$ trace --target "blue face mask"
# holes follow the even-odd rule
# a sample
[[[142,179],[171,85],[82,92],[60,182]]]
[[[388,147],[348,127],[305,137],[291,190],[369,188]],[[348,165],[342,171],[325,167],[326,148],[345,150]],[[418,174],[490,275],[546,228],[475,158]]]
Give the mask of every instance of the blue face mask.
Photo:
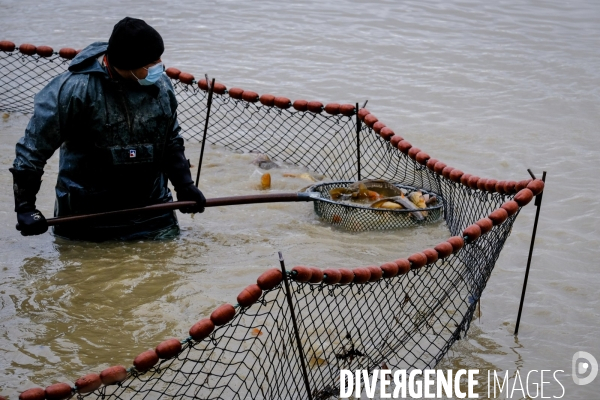
[[[162,62],[161,62],[147,69],[148,73],[145,79],[139,79],[131,72],[133,76],[137,79],[139,84],[144,86],[149,85],[155,84],[159,79],[164,71],[164,66]]]

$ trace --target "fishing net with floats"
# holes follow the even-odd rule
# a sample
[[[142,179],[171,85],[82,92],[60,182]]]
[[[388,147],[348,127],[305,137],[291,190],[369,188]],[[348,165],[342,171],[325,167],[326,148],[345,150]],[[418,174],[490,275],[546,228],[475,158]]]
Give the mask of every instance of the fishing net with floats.
[[[304,167],[338,181],[353,181],[368,178],[381,178],[397,184],[438,194],[442,200],[443,217],[449,230],[449,239],[430,249],[378,265],[351,269],[327,269],[296,267],[282,275],[281,269],[270,269],[238,296],[236,305],[225,304],[193,326],[187,339],[163,341],[156,349],[139,354],[130,368],[117,366],[81,378],[72,386],[58,383],[44,389],[34,388],[22,393],[30,400],[42,400],[49,392],[58,400],[76,393],[82,398],[299,399],[327,399],[339,395],[340,369],[422,369],[436,366],[454,342],[466,334],[478,301],[521,208],[544,189],[541,180],[503,181],[480,178],[445,165],[408,143],[366,110],[350,104],[324,104],[272,96],[216,84],[206,141],[236,151],[265,153],[274,159]],[[69,61],[76,53],[73,49],[61,49],[60,54],[45,46],[21,45],[17,50],[11,42],[0,42],[0,111],[31,113],[34,96],[51,78],[65,71]],[[179,100],[179,120],[187,141],[202,141],[208,98],[206,80],[196,81],[192,75],[170,68],[166,72],[172,80]]]

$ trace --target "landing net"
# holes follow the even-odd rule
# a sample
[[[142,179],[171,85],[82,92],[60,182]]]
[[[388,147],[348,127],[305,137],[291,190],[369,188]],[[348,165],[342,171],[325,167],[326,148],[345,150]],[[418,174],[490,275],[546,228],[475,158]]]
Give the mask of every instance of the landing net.
[[[279,279],[271,289],[264,285],[259,299],[246,306],[236,305],[235,312],[203,339],[181,338],[182,348],[171,358],[141,366],[128,368],[127,377],[118,384],[85,386],[80,380],[73,389],[80,397],[130,399],[180,398],[209,399],[327,399],[338,395],[340,369],[406,369],[434,367],[444,356],[453,343],[467,334],[476,306],[521,207],[531,201],[526,185],[538,194],[530,181],[512,182],[482,179],[451,169],[410,145],[365,110],[347,106],[290,100],[222,87],[214,94],[206,141],[239,152],[261,152],[276,160],[301,166],[324,175],[330,180],[351,181],[368,178],[378,178],[440,194],[443,201],[444,218],[452,240],[411,256],[401,254],[387,265],[370,267],[366,282],[364,272],[354,272],[350,283],[332,283],[334,272],[324,274],[313,269],[307,278],[298,270],[288,273],[292,309],[287,301],[285,286]],[[0,111],[28,113],[32,111],[33,97],[51,78],[65,71],[69,61],[53,53],[45,57],[12,51],[0,51]],[[168,74],[172,79],[179,102],[179,119],[183,134],[188,141],[201,141],[207,109],[208,94],[191,75],[170,68]],[[385,276],[390,263],[401,269],[407,262],[411,269],[392,277]],[[292,315],[297,319],[298,331],[294,329]]]

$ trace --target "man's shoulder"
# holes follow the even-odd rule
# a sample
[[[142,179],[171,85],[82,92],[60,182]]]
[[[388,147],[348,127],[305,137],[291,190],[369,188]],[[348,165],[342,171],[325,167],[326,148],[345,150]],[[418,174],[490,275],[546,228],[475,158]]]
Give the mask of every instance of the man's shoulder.
[[[64,101],[70,98],[85,98],[90,90],[97,85],[93,82],[101,78],[92,74],[78,74],[67,71],[55,77],[36,95],[36,101],[47,100],[53,98],[62,100],[59,101]]]
[[[163,73],[161,77],[157,82],[157,84],[161,90],[164,90],[168,92],[173,92],[174,94],[174,88],[171,82],[171,80],[167,75]]]
[[[69,71],[66,71],[51,80],[48,86],[57,86],[63,89],[67,88],[86,87],[89,83],[90,80],[94,79],[94,76],[91,74],[85,74],[73,73]]]
[[[166,74],[163,74],[156,84],[159,88],[162,97],[167,100],[173,113],[177,109],[178,103],[175,91],[170,79]]]

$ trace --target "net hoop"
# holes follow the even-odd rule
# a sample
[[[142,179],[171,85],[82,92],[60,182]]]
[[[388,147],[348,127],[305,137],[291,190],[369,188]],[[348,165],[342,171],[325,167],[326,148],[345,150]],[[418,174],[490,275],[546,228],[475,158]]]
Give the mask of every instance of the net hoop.
[[[417,210],[424,216],[422,220],[418,220],[413,216],[414,210],[405,209],[391,210],[373,208],[367,205],[342,203],[331,199],[329,191],[334,188],[345,188],[356,182],[352,181],[336,181],[312,185],[305,191],[319,194],[319,199],[313,202],[315,213],[325,222],[349,231],[358,232],[376,230],[390,230],[431,224],[440,221],[443,216],[443,196],[424,189],[398,183],[393,183],[397,188],[412,191],[419,190],[425,194],[436,196],[438,200],[437,205]]]

